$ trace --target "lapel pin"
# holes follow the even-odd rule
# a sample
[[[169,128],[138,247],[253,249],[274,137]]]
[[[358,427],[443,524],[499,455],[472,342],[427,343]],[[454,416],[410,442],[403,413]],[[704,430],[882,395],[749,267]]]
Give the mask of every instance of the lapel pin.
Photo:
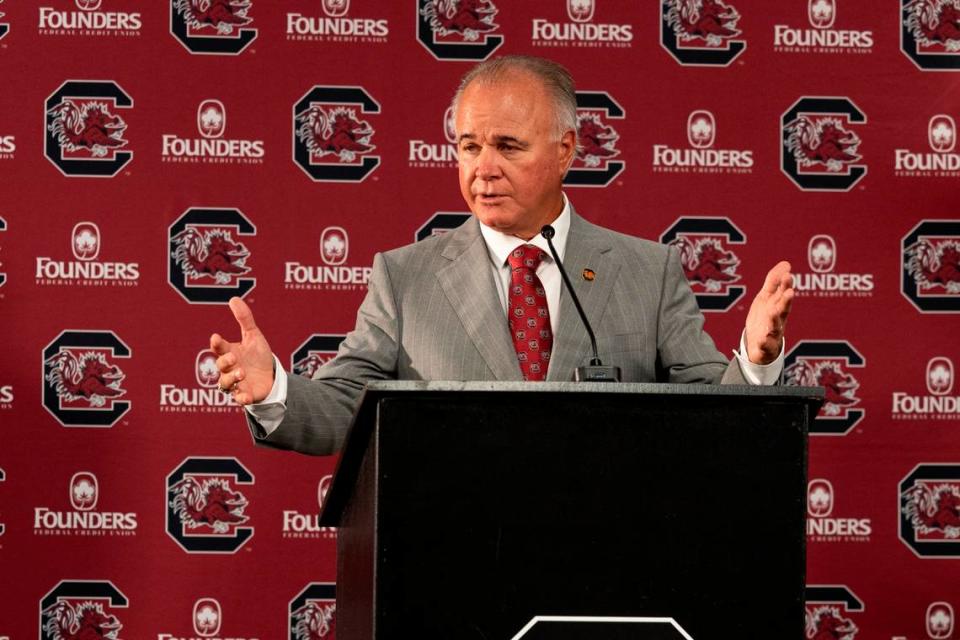
[[[582,272],[582,277],[585,281],[592,282],[596,276],[595,272],[592,269],[586,268]]]

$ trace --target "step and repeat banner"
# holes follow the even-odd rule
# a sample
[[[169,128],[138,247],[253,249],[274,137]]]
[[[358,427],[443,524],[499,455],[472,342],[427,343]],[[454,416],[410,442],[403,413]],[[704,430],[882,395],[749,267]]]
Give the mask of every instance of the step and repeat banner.
[[[459,77],[476,61],[506,53],[543,54],[568,66],[577,80],[581,150],[566,180],[566,193],[581,214],[602,226],[676,245],[718,347],[736,346],[747,310],[767,270],[781,258],[793,263],[798,295],[787,335],[787,382],[826,387],[826,402],[811,433],[809,462],[807,639],[960,639],[960,390],[955,377],[960,360],[960,213],[959,209],[960,1],[744,0],[170,0],[10,0],[0,4],[0,330],[0,639],[121,638],[334,638],[336,530],[317,526],[317,515],[336,460],[254,448],[239,409],[218,391],[208,334],[239,335],[225,302],[244,296],[278,357],[296,374],[309,375],[334,353],[363,299],[374,253],[445,232],[467,218],[458,187],[450,101]],[[749,538],[766,510],[748,486],[730,486],[728,514]]]

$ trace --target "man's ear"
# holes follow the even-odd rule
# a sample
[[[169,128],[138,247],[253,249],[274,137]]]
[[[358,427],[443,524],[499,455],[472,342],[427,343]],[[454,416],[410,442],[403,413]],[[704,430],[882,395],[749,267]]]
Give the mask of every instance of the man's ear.
[[[561,175],[565,175],[569,168],[576,154],[576,133],[572,130],[567,130],[562,136],[559,142],[559,163]]]

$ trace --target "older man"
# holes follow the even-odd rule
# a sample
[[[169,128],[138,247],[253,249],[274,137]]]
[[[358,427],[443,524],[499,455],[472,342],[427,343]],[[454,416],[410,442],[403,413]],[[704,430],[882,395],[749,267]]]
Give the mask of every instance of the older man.
[[[548,223],[555,229],[555,244],[569,272],[594,274],[573,283],[596,331],[603,361],[621,368],[624,381],[772,383],[782,369],[782,336],[793,295],[789,263],[775,265],[751,306],[737,357],[729,364],[703,329],[703,320],[675,253],[664,246],[597,227],[578,216],[562,191],[562,180],[576,153],[576,103],[572,80],[564,67],[544,59],[510,55],[482,63],[466,74],[454,99],[461,193],[475,216],[454,232],[376,256],[367,295],[359,310],[355,329],[346,337],[336,358],[320,369],[312,380],[284,373],[242,299],[233,298],[229,305],[241,329],[241,341],[231,343],[214,333],[210,346],[219,356],[220,386],[248,409],[253,436],[260,444],[325,455],[339,449],[365,382],[388,379],[441,380],[570,380],[573,370],[590,359],[589,340],[540,231]]]

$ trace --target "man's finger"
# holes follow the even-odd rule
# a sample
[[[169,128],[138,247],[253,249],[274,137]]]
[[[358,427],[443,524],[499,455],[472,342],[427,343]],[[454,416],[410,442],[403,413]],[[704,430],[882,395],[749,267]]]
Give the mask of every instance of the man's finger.
[[[255,331],[257,329],[252,312],[246,303],[240,297],[232,297],[229,301],[229,306],[242,331],[247,332]]]
[[[219,356],[229,353],[231,344],[216,333],[211,335],[210,342],[210,347],[213,352]]]
[[[230,352],[216,359],[216,366],[221,373],[228,373],[236,363],[236,356]]]
[[[786,277],[790,277],[791,266],[789,262],[785,261],[781,261],[769,271],[764,281],[763,290],[769,294],[773,294],[777,289],[783,287],[782,283]]]

